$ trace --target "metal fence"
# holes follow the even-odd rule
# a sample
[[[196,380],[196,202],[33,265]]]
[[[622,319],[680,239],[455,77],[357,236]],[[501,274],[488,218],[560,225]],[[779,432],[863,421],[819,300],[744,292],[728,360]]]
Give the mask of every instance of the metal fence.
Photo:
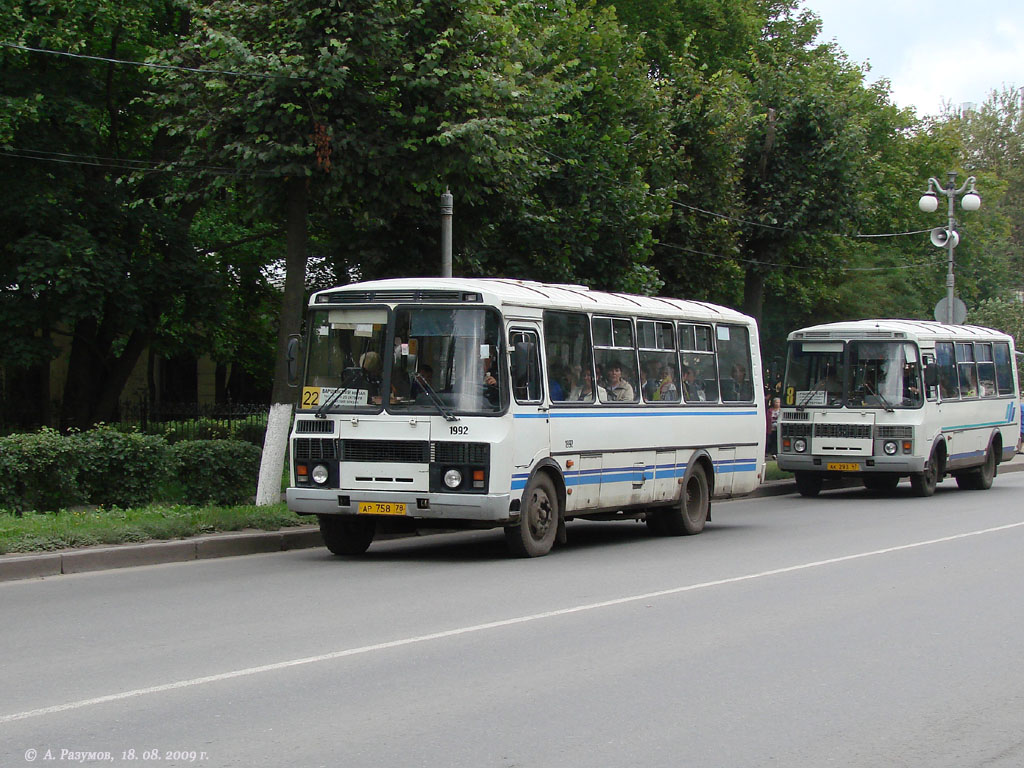
[[[145,433],[164,435],[171,443],[183,440],[232,438],[246,440],[262,446],[270,404],[260,403],[232,403],[210,404],[188,403],[152,403],[142,400],[135,402],[122,403],[120,409],[119,428],[126,429],[136,428]]]
[[[112,423],[123,431],[137,430],[144,433],[164,435],[171,443],[183,440],[233,438],[249,441],[262,447],[269,408],[269,403],[237,403],[207,404],[174,402],[152,403],[144,399],[120,403],[118,418]],[[37,412],[34,404],[11,402],[0,403],[0,435],[16,432],[34,432],[44,425],[31,416]],[[50,408],[54,417],[60,412],[60,404],[55,402]]]

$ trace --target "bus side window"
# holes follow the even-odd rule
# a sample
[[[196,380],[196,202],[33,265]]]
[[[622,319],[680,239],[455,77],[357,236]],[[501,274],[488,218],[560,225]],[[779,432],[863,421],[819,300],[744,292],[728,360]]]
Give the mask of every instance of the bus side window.
[[[516,401],[520,403],[535,403],[541,401],[541,383],[538,338],[536,332],[523,330],[510,332],[510,346],[512,350],[511,370],[513,391]]]
[[[956,363],[954,354],[953,343],[949,342],[936,342],[936,362],[938,366],[939,395],[942,400],[957,400],[960,396]]]
[[[924,371],[926,398],[930,401],[936,400],[938,395],[939,375],[939,369],[932,355],[926,354],[922,356],[922,360]]]
[[[975,348],[977,363],[979,397],[997,397],[995,365],[993,358],[992,343],[976,343]]]
[[[1012,395],[1014,392],[1013,371],[1009,346],[1007,342],[997,342],[994,349],[995,357],[997,385],[999,395]]]

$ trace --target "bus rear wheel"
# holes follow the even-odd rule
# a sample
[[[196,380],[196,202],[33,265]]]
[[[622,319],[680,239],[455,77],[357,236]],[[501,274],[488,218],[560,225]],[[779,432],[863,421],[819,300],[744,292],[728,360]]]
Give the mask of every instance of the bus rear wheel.
[[[554,485],[549,477],[543,473],[537,473],[529,483],[523,497],[519,525],[508,526],[504,529],[507,545],[511,554],[518,557],[535,557],[545,555],[551,550],[557,535],[559,524],[559,504]]]
[[[991,488],[995,476],[996,468],[995,453],[991,444],[987,449],[983,465],[978,468],[969,472],[956,475],[956,480],[959,488],[969,490],[986,490]]]
[[[704,528],[708,519],[710,510],[710,488],[706,472],[702,465],[697,464],[686,480],[678,506],[659,512],[660,520],[651,528],[656,534],[677,536],[682,535],[694,535],[700,533]]]
[[[325,545],[333,554],[341,556],[348,555],[360,555],[365,553],[374,539],[376,526],[375,519],[363,517],[351,517],[335,515],[318,515],[320,529]]]

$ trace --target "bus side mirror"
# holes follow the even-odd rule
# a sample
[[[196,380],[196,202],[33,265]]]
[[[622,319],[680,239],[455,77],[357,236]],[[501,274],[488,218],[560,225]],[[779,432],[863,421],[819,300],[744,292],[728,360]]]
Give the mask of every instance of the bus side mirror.
[[[939,382],[939,366],[935,363],[929,363],[925,368],[924,373],[926,386],[931,387],[937,386]]]
[[[300,335],[291,335],[288,340],[286,352],[287,373],[288,385],[295,388],[299,382],[299,363],[301,339]]]

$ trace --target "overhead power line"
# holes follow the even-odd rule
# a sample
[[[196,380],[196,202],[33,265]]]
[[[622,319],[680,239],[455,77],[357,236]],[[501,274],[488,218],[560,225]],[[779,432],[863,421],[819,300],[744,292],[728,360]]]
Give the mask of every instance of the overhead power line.
[[[11,147],[0,147],[0,154],[13,158],[79,165],[149,173],[153,172],[174,173],[180,172],[197,173],[207,173],[245,177],[274,177],[283,175],[275,171],[263,171],[259,170],[245,171],[230,167],[200,165],[176,162],[158,164],[148,160],[135,160],[128,158],[114,158]]]
[[[85,60],[124,65],[194,73],[201,74],[269,79],[305,80],[309,78],[295,76],[263,73],[254,73],[180,66],[89,55],[32,47],[6,42],[0,42],[0,46],[12,49],[41,54],[53,55]]]
[[[801,265],[783,264],[733,256],[728,256],[669,243],[657,242],[654,246],[710,257],[721,260],[784,269],[811,270],[820,270],[821,267]],[[911,269],[918,269],[922,267],[935,266],[937,261],[933,259],[932,261],[881,267],[844,267],[834,268],[833,271],[846,272],[872,272]]]
[[[903,232],[870,234],[854,234],[827,232],[811,232],[799,230],[793,230],[786,228],[738,218],[714,212],[673,200],[668,200],[670,204],[707,215],[746,225],[783,232],[791,232],[795,234],[857,238],[876,238],[895,237],[918,234],[931,231],[927,229]],[[654,193],[646,193],[651,196],[658,196]]]
[[[646,192],[647,196],[663,200],[672,205],[713,217],[749,226],[783,232],[813,236],[828,236],[854,238],[870,238],[893,237],[918,234],[931,230],[922,230],[894,233],[866,234],[855,234],[824,232],[817,232],[802,230],[796,230],[744,219],[708,210],[667,198],[654,192]],[[564,163],[570,163],[569,159],[531,143],[527,144],[541,153]]]

